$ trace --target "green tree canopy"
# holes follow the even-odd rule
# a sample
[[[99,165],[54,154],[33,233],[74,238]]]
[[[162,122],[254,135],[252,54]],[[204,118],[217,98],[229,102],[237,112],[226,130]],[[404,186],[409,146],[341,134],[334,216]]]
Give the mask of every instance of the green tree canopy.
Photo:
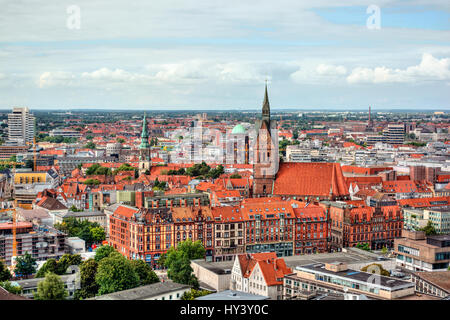
[[[432,223],[431,220],[428,220],[428,222],[426,226],[422,228],[419,229],[419,231],[424,231],[427,236],[430,235],[436,235],[437,233],[437,232]]]
[[[194,259],[199,259],[203,258],[205,254],[205,250],[201,242],[199,241],[192,242],[190,239],[179,243],[176,249],[172,247],[167,251],[167,255],[165,259],[165,265],[168,269],[168,277],[175,282],[184,284],[188,284],[194,286],[194,288],[198,288],[198,282],[197,278],[192,274],[193,270],[189,262]]]
[[[106,233],[103,227],[94,227],[90,229],[90,231],[92,240],[94,243],[98,243],[105,240],[106,238]]]
[[[91,149],[96,149],[96,144],[94,142],[90,141],[84,146],[84,148]]]
[[[80,220],[74,217],[70,217],[68,218],[64,218],[62,223],[58,223],[54,225],[55,228],[66,233],[71,237],[78,237],[84,240],[86,244],[86,247],[90,247],[94,243],[102,241],[101,237],[101,233],[95,228],[102,228],[99,224],[95,222],[91,222],[87,220],[80,221]]]
[[[370,268],[371,273],[377,273],[377,269],[378,270],[380,271],[380,275],[386,276],[390,276],[390,272],[384,269],[381,264],[373,263],[361,268],[361,271],[365,272],[369,272],[368,269]]]
[[[201,241],[199,240],[193,242],[189,239],[186,240],[179,243],[176,250],[184,252],[187,254],[188,259],[192,260],[196,259],[200,259],[204,258],[206,252]],[[173,247],[172,247],[168,250],[173,249]]]
[[[28,276],[34,274],[36,271],[37,264],[35,259],[27,252],[22,256],[18,256],[16,260],[16,265],[14,270],[15,274],[19,276]]]
[[[0,260],[0,282],[6,281],[11,279],[11,274],[7,267],[6,262],[5,264],[3,260]]]
[[[88,179],[84,181],[84,184],[91,186],[95,185],[99,185],[100,183],[101,182],[97,179]]]
[[[370,247],[368,243],[359,243],[355,246],[358,248],[363,250],[370,251]]]
[[[109,257],[104,258],[99,262],[96,277],[96,281],[99,287],[98,294],[102,295],[119,291],[133,288],[139,285],[139,277],[129,261],[119,253],[111,253]]]
[[[59,276],[53,273],[47,273],[44,279],[38,283],[38,288],[34,298],[37,300],[64,300],[68,295],[67,291],[65,290],[63,281],[61,280]]]
[[[93,297],[97,294],[99,287],[95,279],[96,273],[97,273],[98,263],[93,259],[89,259],[81,263],[80,268],[81,288],[75,292],[74,299],[84,299]]]
[[[132,266],[139,277],[139,284],[140,286],[154,283],[159,282],[159,278],[153,270],[147,263],[142,260],[132,260],[131,263]]]
[[[191,289],[191,290],[184,292],[181,298],[181,300],[195,300],[196,298],[210,294],[211,292],[207,290],[201,290]]]
[[[9,292],[13,294],[19,295],[20,294],[23,292],[22,287],[19,285],[14,285],[9,281],[3,281],[5,282],[0,282],[0,287],[2,287]]]
[[[112,171],[110,168],[104,167],[99,164],[96,163],[94,164],[86,170],[86,175],[112,175]]]
[[[47,260],[41,267],[36,274],[36,278],[46,277],[45,276],[49,271],[58,275],[64,275],[67,271],[68,267],[74,265],[80,265],[82,261],[80,254],[64,254],[58,261],[52,258]]]
[[[114,250],[114,247],[108,245],[104,245],[96,249],[94,258],[96,262],[100,262],[103,259],[107,257],[109,257],[110,254],[114,252],[117,252],[115,248]]]
[[[41,267],[36,274],[35,278],[40,278],[45,277],[46,273],[51,272],[56,274],[57,272],[58,263],[56,259],[52,258],[50,259],[48,259]]]
[[[80,265],[82,261],[81,255],[77,254],[65,254],[58,260],[57,269],[57,274],[62,275],[66,273],[68,268],[71,266],[76,265]]]
[[[114,172],[114,174],[116,174],[122,171],[135,171],[135,168],[129,164],[127,163],[125,163],[123,164],[117,168]]]

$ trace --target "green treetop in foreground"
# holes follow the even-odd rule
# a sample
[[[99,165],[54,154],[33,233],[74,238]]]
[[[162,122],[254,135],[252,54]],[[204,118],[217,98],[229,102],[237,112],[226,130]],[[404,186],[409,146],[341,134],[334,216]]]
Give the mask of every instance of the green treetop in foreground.
[[[168,269],[168,277],[175,282],[185,284],[192,285],[196,290],[198,287],[198,280],[193,274],[193,270],[190,264],[191,260],[204,258],[205,254],[205,249],[200,241],[193,242],[189,239],[179,243],[176,249],[172,247],[168,250],[165,259],[165,265]]]
[[[16,262],[15,270],[14,271],[16,275],[23,276],[28,276],[34,274],[36,271],[37,264],[35,259],[27,252],[26,251],[25,255],[17,257]]]
[[[67,291],[65,290],[63,281],[61,280],[59,276],[50,272],[46,274],[46,275],[44,280],[39,282],[37,292],[35,295],[35,300],[64,300],[68,295]]]

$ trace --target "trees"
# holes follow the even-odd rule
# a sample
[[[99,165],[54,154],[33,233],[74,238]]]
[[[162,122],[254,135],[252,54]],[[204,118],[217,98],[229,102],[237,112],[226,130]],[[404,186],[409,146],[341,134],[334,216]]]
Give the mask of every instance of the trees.
[[[57,271],[56,273],[60,275],[65,274],[68,268],[73,265],[80,265],[82,261],[81,255],[77,254],[65,254],[58,260],[57,267]]]
[[[176,249],[172,247],[167,251],[167,255],[165,259],[165,265],[168,269],[168,277],[175,282],[184,284],[188,284],[194,286],[194,288],[198,288],[198,281],[196,277],[192,274],[193,270],[190,265],[190,260],[203,258],[205,254],[205,250],[201,242],[199,241],[192,242],[191,240],[187,240],[180,243]]]
[[[437,233],[437,232],[432,223],[431,220],[428,220],[428,222],[426,226],[422,228],[419,229],[419,231],[424,231],[427,236],[430,235],[436,235]]]
[[[93,243],[97,243],[104,240],[106,235],[104,231],[101,231],[97,228],[103,229],[99,224],[95,222],[91,222],[87,220],[81,221],[73,217],[68,217],[70,218],[65,218],[61,224],[58,223],[54,225],[55,228],[66,233],[71,237],[78,237],[82,239],[86,242],[87,247],[91,246]]]
[[[205,290],[201,290],[191,289],[191,290],[184,292],[181,298],[181,300],[193,300],[199,297],[207,295],[211,293],[210,291]]]
[[[142,260],[132,260],[130,263],[136,273],[138,274],[139,278],[139,285],[146,285],[154,283],[159,282],[159,278],[150,266]]]
[[[90,141],[84,146],[84,148],[91,149],[96,149],[96,144],[94,142]]]
[[[35,300],[64,300],[68,295],[68,294],[64,287],[64,283],[62,281],[59,276],[54,273],[47,273],[44,280],[39,282],[37,292],[35,295]]]
[[[99,287],[95,279],[97,271],[98,265],[97,261],[91,258],[83,262],[80,266],[80,272],[81,288],[74,293],[74,299],[84,299],[93,297],[97,294]]]
[[[165,190],[167,184],[165,183],[167,182],[161,181],[161,182],[156,178],[155,182],[154,180],[153,190],[163,190],[161,191]]]
[[[201,241],[197,240],[198,241],[193,242],[189,239],[187,240],[179,243],[176,250],[180,251],[185,252],[190,260],[199,259],[205,258],[204,257],[206,252],[203,246]]]
[[[11,278],[11,274],[6,265],[1,259],[0,262],[0,282],[9,280]]]
[[[231,175],[230,178],[233,179],[239,179],[243,177],[237,173],[235,173]]]
[[[123,143],[126,141],[122,138],[117,138],[116,142],[117,141],[119,143]]]
[[[165,266],[167,255],[167,253],[162,253],[159,258],[157,262],[157,265],[162,268],[163,268],[167,267]]]
[[[46,261],[37,272],[35,277],[38,278],[45,277],[46,273],[50,272],[55,273],[57,273],[57,260],[53,258],[51,258]]]
[[[381,272],[378,274],[385,276],[390,276],[390,272],[384,269],[381,264],[373,263],[361,268],[361,271],[365,272],[369,272],[368,269],[370,268],[371,273],[378,273],[377,271]]]
[[[125,171],[134,171],[135,169],[134,167],[127,163],[125,163],[123,164],[116,169],[113,173],[114,173],[114,175],[118,173],[118,172]]]
[[[112,246],[106,245],[104,245],[100,247],[95,251],[95,256],[94,258],[96,262],[100,262],[103,259],[109,256],[111,253],[116,252],[117,252]]]
[[[104,258],[99,262],[95,278],[99,287],[98,294],[102,295],[114,292],[133,288],[139,285],[139,277],[129,261],[118,252],[113,252],[108,257]]]
[[[14,271],[16,275],[21,276],[28,276],[34,274],[36,271],[36,265],[37,267],[36,260],[27,252],[22,256],[18,256],[16,260],[16,265]]]
[[[355,246],[358,248],[363,250],[370,251],[370,247],[368,243],[359,243]]]
[[[54,273],[58,275],[62,275],[65,274],[69,266],[76,265],[80,265],[82,260],[80,254],[64,254],[58,261],[52,258],[47,260],[37,272],[35,277],[38,278],[44,277],[49,272]]]
[[[0,287],[2,287],[9,292],[13,294],[14,294],[18,295],[22,293],[22,287],[19,285],[14,285],[9,281],[3,281],[5,282],[0,282]]]
[[[83,212],[83,211],[82,209],[78,209],[75,205],[72,205],[69,210],[69,211],[74,212]]]
[[[98,243],[106,239],[106,233],[103,227],[94,227],[90,229],[91,237],[91,238],[94,243]]]
[[[91,186],[95,185],[99,185],[100,183],[101,182],[97,179],[88,179],[84,181],[84,184]]]
[[[86,175],[111,175],[112,173],[111,169],[106,167],[104,167],[99,164],[94,164],[86,170]]]

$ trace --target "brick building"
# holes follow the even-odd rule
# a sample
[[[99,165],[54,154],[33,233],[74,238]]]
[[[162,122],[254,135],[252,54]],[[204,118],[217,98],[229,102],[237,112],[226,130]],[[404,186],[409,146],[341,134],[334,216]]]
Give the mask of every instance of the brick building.
[[[343,247],[354,247],[360,244],[368,244],[371,249],[376,250],[383,247],[392,248],[394,243],[394,239],[401,236],[401,231],[403,228],[403,221],[402,212],[399,206],[394,206],[372,207],[366,206],[356,207],[340,202],[324,202],[323,205],[329,210],[329,214],[331,233],[331,241],[330,245],[333,250],[338,250]]]

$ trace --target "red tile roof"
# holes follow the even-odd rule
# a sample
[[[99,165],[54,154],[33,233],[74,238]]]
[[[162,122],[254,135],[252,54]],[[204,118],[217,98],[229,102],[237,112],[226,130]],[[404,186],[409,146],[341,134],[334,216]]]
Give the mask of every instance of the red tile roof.
[[[139,209],[126,206],[122,206],[124,205],[120,206],[114,211],[114,215],[120,215],[125,217],[130,218],[136,213],[139,212]]]
[[[274,186],[273,194],[279,195],[320,196],[330,196],[330,190],[333,196],[343,196],[348,195],[348,188],[346,183],[339,163],[288,163],[280,163],[280,168],[277,174]]]
[[[280,285],[283,283],[283,279],[285,275],[292,273],[292,269],[288,268],[285,263],[284,259],[277,257],[275,252],[267,252],[263,253],[241,254],[237,256],[240,266],[243,278],[249,278],[257,264],[258,265],[262,273],[267,286]]]

